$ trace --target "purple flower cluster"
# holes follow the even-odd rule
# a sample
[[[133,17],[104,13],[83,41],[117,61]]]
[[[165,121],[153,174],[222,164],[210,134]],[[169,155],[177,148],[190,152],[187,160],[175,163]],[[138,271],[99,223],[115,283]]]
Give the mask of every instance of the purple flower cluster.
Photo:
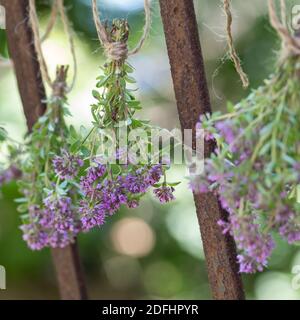
[[[81,189],[85,196],[94,199],[92,198],[97,198],[98,189],[97,187],[100,180],[105,174],[107,169],[106,166],[100,163],[96,162],[94,162],[92,166],[87,169],[85,176],[82,177],[80,183]]]
[[[228,221],[219,221],[218,223],[222,229],[224,234],[228,233],[232,235],[239,251],[238,260],[240,267],[240,272],[247,273],[252,273],[264,270],[275,246],[271,232],[276,231],[290,244],[300,241],[300,223],[296,198],[292,196],[292,190],[296,188],[300,181],[299,166],[297,161],[292,165],[288,166],[284,163],[284,172],[281,177],[277,172],[282,172],[282,165],[279,170],[275,169],[279,164],[272,162],[274,153],[259,141],[261,134],[270,128],[263,123],[254,127],[251,124],[252,118],[249,114],[237,119],[214,121],[202,116],[196,128],[205,130],[205,141],[218,141],[218,148],[211,157],[205,161],[205,175],[194,175],[190,181],[190,188],[197,193],[213,192],[219,199],[221,205],[229,214]],[[249,125],[249,120],[251,130],[246,133],[240,129]],[[262,150],[258,149],[261,145]]]
[[[162,187],[155,189],[154,192],[155,196],[158,198],[161,203],[166,203],[171,201],[175,199],[173,192],[174,192],[174,188],[172,187],[166,186],[162,186]]]
[[[53,163],[54,170],[58,177],[63,180],[67,179],[68,180],[73,178],[77,175],[79,170],[83,165],[83,161],[80,157],[76,156],[70,154],[64,150],[61,151],[62,155],[60,156],[56,155],[53,159],[52,163]]]
[[[242,216],[240,217],[233,214],[229,216],[229,222],[219,221],[218,223],[222,228],[224,234],[229,233],[233,236],[236,242],[237,246],[241,253],[238,257],[240,265],[240,272],[251,273],[257,271],[262,271],[267,264],[268,259],[275,246],[275,244],[270,234],[263,234],[260,230],[260,225],[254,221],[253,216]]]
[[[40,250],[45,247],[64,247],[73,242],[75,238],[80,231],[86,232],[97,226],[102,226],[105,222],[107,217],[112,215],[120,209],[121,205],[125,205],[130,208],[134,208],[138,207],[140,199],[149,189],[159,182],[164,173],[162,165],[145,166],[141,167],[137,166],[133,169],[129,170],[127,166],[119,173],[114,175],[109,166],[93,160],[81,178],[79,186],[82,197],[78,206],[74,205],[71,196],[72,188],[65,192],[67,195],[58,195],[57,192],[51,192],[43,201],[42,205],[30,205],[28,218],[21,228],[23,232],[23,238],[32,250]],[[62,157],[55,157],[53,161],[55,172],[61,180],[75,179],[79,169],[83,164],[79,158],[64,153]],[[170,201],[174,199],[173,192],[173,188],[165,186],[160,188],[155,189],[155,194],[162,203]]]
[[[83,231],[87,231],[94,227],[103,225],[107,216],[111,216],[119,209],[122,204],[126,205],[130,208],[134,208],[138,207],[140,197],[143,195],[160,180],[163,174],[163,168],[160,164],[149,167],[142,167],[129,172],[126,170],[115,177],[107,172],[107,166],[96,162],[93,162],[91,167],[87,169],[86,174],[81,179],[81,190],[84,195],[85,199],[81,201],[79,209]],[[162,191],[156,191],[161,202],[166,202],[175,199],[170,189],[164,187]]]
[[[98,207],[100,206],[93,206],[93,202],[91,205],[88,201],[82,200],[79,207],[79,211],[81,218],[82,227],[84,231],[87,231],[91,229],[96,226],[100,226],[104,224],[105,222],[105,214],[107,214]]]
[[[15,165],[11,165],[9,168],[1,172],[0,173],[0,187],[4,184],[8,183],[12,181],[20,178],[22,174],[21,172]]]
[[[76,236],[80,230],[80,224],[73,209],[71,197],[57,197],[51,194],[44,200],[44,207],[32,206],[29,209],[29,221],[31,222],[20,227],[23,232],[23,238],[32,250],[40,250],[45,247],[49,246],[55,248],[62,248],[74,242]]]
[[[28,247],[32,250],[40,250],[47,246],[48,240],[48,236],[47,232],[43,229],[39,222],[43,217],[43,210],[42,210],[37,206],[33,205],[29,207],[29,218],[30,222],[22,225],[20,228],[23,232],[23,240],[27,242]]]
[[[214,135],[203,126],[203,124],[207,119],[205,115],[201,115],[199,121],[196,125],[196,137],[197,139],[201,139],[204,135],[204,140],[207,141],[213,141],[214,139]]]
[[[288,205],[286,205],[281,207],[277,210],[275,218],[276,222],[276,226],[281,236],[288,241],[289,245],[300,241],[300,223],[296,216],[295,211],[291,209]]]

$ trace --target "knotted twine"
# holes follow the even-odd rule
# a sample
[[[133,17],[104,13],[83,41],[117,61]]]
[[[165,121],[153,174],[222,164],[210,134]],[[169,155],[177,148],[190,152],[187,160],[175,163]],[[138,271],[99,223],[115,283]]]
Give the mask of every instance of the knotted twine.
[[[74,66],[73,78],[70,86],[66,88],[66,92],[70,92],[73,88],[75,84],[77,73],[77,62],[75,50],[75,46],[72,32],[69,23],[65,10],[63,0],[54,0],[50,20],[45,34],[42,38],[40,37],[39,26],[38,18],[36,10],[36,5],[35,0],[29,0],[29,13],[30,21],[32,28],[34,36],[34,43],[37,54],[38,60],[40,64],[41,73],[43,78],[52,89],[54,89],[54,82],[51,78],[49,74],[47,64],[43,53],[42,46],[42,41],[48,37],[54,26],[59,12],[63,25],[64,30],[67,35]]]
[[[151,11],[150,0],[144,0],[145,18],[145,23],[143,33],[136,47],[131,50],[128,49],[127,43],[119,42],[115,42],[111,40],[110,36],[107,31],[100,18],[100,13],[97,4],[97,0],[92,0],[93,16],[98,36],[99,39],[104,49],[106,55],[108,59],[115,61],[125,60],[127,57],[138,53],[144,44],[150,32],[151,26]]]

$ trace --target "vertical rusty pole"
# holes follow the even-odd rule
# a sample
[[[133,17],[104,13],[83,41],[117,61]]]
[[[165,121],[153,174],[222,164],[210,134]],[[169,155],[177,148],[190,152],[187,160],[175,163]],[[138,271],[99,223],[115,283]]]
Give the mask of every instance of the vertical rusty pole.
[[[204,65],[194,7],[193,0],[160,0],[161,15],[163,22],[175,92],[180,121],[183,129],[190,129],[194,128],[199,118],[200,114],[211,112],[211,107],[209,93],[206,80]],[[223,235],[217,221],[221,219],[226,219],[227,213],[221,209],[218,199],[212,193],[208,194],[194,195],[197,212],[203,243],[210,285],[212,290],[212,295],[214,299],[225,300],[240,300],[244,299],[244,294],[242,282],[238,269],[236,258],[236,249],[232,237]],[[215,146],[211,144],[205,144],[205,156],[207,157],[214,150]]]
[[[33,43],[33,34],[28,22],[28,0],[0,0],[0,4],[3,5],[6,11],[6,22],[8,42],[10,56],[13,61],[20,94],[29,131],[31,130],[38,117],[42,115],[46,109],[44,102],[46,97],[45,90],[41,76],[39,64]],[[75,300],[87,299],[87,296],[77,245],[76,243],[63,249],[52,249],[53,262],[55,266],[61,297],[62,299]]]

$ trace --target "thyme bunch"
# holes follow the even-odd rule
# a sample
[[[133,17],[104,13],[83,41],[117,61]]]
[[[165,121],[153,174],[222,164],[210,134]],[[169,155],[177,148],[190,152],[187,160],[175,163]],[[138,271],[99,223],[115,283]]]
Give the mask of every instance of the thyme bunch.
[[[191,184],[193,188],[199,192],[216,192],[224,209],[229,212],[229,221],[223,221],[219,222],[225,233],[229,232],[234,236],[240,253],[238,257],[241,272],[250,273],[263,270],[275,246],[273,235],[277,233],[290,244],[300,242],[300,174],[299,135],[300,125],[299,121],[300,113],[299,105],[300,97],[300,57],[290,57],[276,69],[276,71],[264,84],[235,106],[228,104],[228,114],[215,113],[211,115],[205,115],[201,117],[198,127],[204,129],[204,136],[206,140],[216,140],[218,147],[214,155],[206,162],[206,177],[197,177]]]

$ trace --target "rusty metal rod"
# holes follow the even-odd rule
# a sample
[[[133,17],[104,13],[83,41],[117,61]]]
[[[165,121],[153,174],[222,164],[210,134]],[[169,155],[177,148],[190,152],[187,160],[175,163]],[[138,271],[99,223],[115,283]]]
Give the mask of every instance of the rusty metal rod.
[[[30,26],[28,22],[28,0],[0,0],[0,4],[4,6],[6,13],[7,34],[10,56],[13,61],[17,80],[20,94],[29,131],[37,120],[46,110],[45,100],[46,96],[45,90],[41,76],[40,69],[33,43],[33,34]],[[57,276],[61,298],[71,300],[79,300],[87,298],[87,294],[77,246],[76,243],[63,249],[52,249],[52,254]]]
[[[211,106],[199,36],[193,0],[160,0],[160,5],[172,75],[178,110],[182,129],[190,129],[194,128],[199,118],[200,114],[211,112]],[[217,197],[211,194],[194,194],[194,196],[204,249],[206,260],[209,281],[212,291],[212,295],[214,299],[223,300],[240,300],[244,299],[244,292],[241,277],[238,271],[238,267],[236,259],[236,249],[234,241],[232,237],[223,235],[221,229],[217,224],[218,220],[227,218],[227,213],[221,209]],[[205,148],[205,155],[207,158],[216,146],[212,144],[206,143]]]

